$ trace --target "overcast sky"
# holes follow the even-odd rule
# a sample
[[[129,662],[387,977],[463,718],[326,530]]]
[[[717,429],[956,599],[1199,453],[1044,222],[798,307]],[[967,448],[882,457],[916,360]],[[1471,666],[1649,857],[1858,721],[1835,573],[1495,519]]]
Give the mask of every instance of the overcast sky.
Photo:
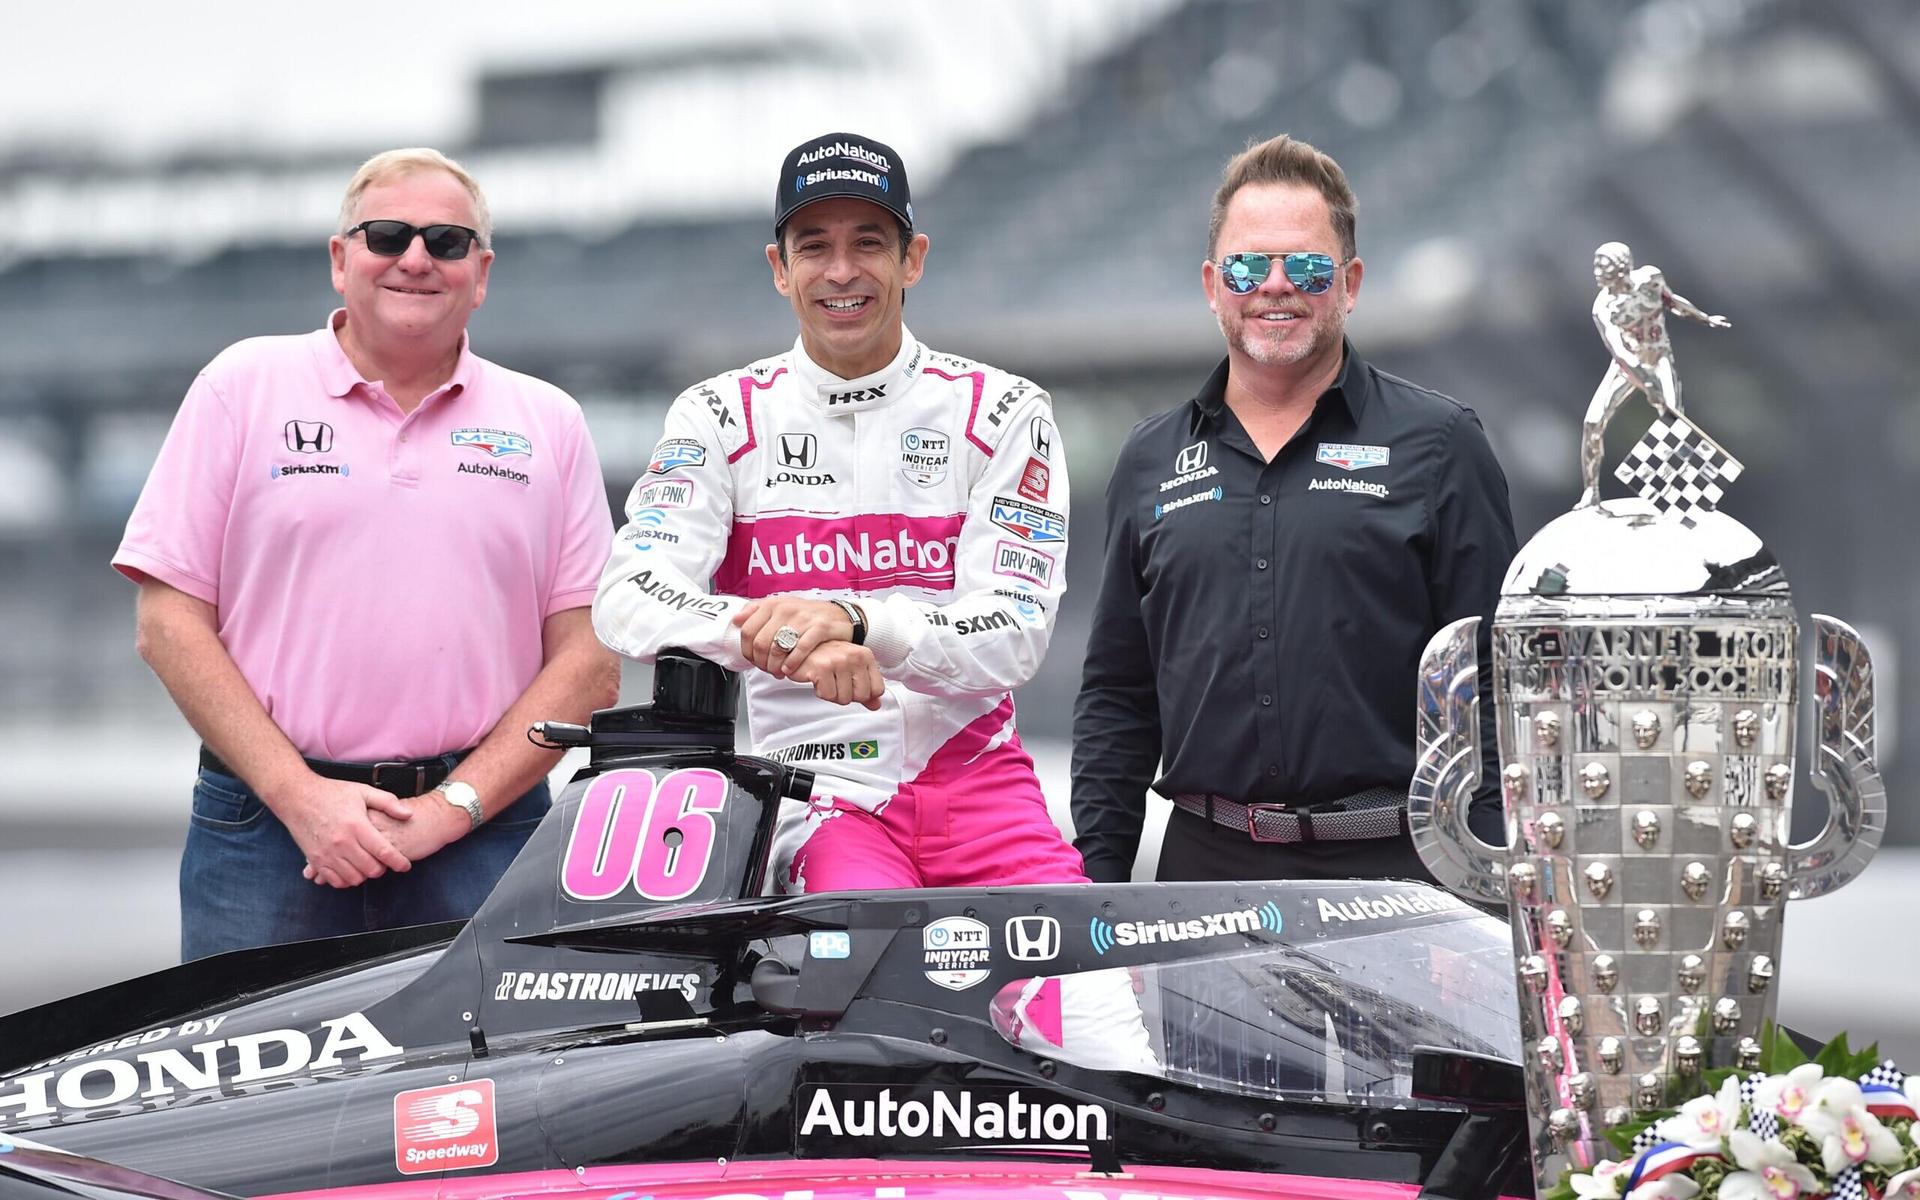
[[[970,0],[965,4],[864,0],[565,0],[539,4],[493,0],[392,0],[378,5],[290,3],[285,0],[66,0],[59,4],[9,4],[0,85],[0,150],[80,144],[119,158],[141,159],[206,145],[235,149],[357,147],[372,143],[454,142],[470,128],[474,78],[485,69],[669,51],[687,45],[763,44],[770,38],[828,42],[858,62],[904,54],[975,75],[983,92],[1005,71],[1043,71],[1060,46],[1098,36],[1102,28],[1167,6],[1168,0]]]

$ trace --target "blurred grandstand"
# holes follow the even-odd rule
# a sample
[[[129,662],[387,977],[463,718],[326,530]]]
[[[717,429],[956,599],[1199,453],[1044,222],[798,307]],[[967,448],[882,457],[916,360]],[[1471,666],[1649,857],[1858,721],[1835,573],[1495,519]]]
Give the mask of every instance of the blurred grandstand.
[[[1733,318],[1731,333],[1674,323],[1689,410],[1749,464],[1726,507],[1771,540],[1806,611],[1830,611],[1867,628],[1882,668],[1882,758],[1894,777],[1920,703],[1899,665],[1914,661],[1920,558],[1905,550],[1920,468],[1920,228],[1920,10],[1909,0],[1670,0],[1621,5],[1537,0],[1147,0],[1110,6],[1105,24],[1010,17],[959,73],[816,29],[810,41],[769,34],[535,65],[503,62],[477,77],[471,128],[448,149],[488,185],[500,228],[493,291],[472,327],[482,354],[563,385],[586,404],[616,502],[643,463],[669,398],[687,383],[788,344],[792,318],[766,281],[767,193],[780,152],[803,136],[852,124],[895,143],[914,167],[917,210],[935,252],[907,313],[918,336],[1032,376],[1055,393],[1079,497],[1072,595],[1044,675],[1025,691],[1028,734],[1065,736],[1100,547],[1102,491],[1114,450],[1135,419],[1189,396],[1220,353],[1197,286],[1208,201],[1222,162],[1249,139],[1289,130],[1338,156],[1360,195],[1359,243],[1370,268],[1353,329],[1363,351],[1383,366],[1476,405],[1506,466],[1523,538],[1576,496],[1576,423],[1606,363],[1588,317],[1593,246],[1620,238],[1700,306]],[[105,564],[175,406],[197,367],[238,337],[314,329],[331,305],[322,250],[342,185],[369,146],[268,156],[197,153],[134,166],[41,147],[0,160],[0,685],[4,724],[178,719],[131,649],[132,592]],[[884,65],[895,104],[856,108],[838,80]],[[921,16],[895,33],[938,42],[937,17]],[[1896,836],[1920,837],[1920,819],[1895,807]],[[1646,419],[1629,409],[1614,456]]]

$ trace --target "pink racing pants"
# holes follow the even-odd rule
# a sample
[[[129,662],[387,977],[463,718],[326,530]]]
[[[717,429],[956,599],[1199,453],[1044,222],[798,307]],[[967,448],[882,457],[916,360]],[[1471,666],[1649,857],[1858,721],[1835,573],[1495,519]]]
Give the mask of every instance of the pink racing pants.
[[[809,834],[794,859],[789,880],[793,890],[809,892],[935,887],[1088,882],[1079,854],[1052,823],[1031,759],[1015,734],[996,745],[995,737],[1011,718],[1011,701],[965,728],[938,751],[922,772],[873,812],[832,796],[816,796],[807,820]]]

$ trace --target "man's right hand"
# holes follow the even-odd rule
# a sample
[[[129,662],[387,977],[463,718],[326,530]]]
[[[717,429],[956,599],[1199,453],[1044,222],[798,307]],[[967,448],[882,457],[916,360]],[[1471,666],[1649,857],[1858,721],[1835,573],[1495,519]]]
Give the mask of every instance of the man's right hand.
[[[311,773],[277,797],[273,808],[308,860],[308,874],[316,883],[339,888],[355,887],[390,870],[405,872],[412,862],[374,827],[368,812],[377,811],[397,820],[408,820],[412,814],[409,802],[381,789],[357,783],[327,779]]]

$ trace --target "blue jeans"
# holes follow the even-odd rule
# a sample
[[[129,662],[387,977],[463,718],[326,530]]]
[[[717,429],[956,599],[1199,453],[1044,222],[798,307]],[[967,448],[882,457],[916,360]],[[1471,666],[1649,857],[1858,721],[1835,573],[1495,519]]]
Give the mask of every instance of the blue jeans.
[[[390,872],[355,888],[339,889],[314,884],[301,876],[307,859],[285,826],[239,778],[201,769],[194,789],[191,821],[180,870],[182,961],[239,949],[472,917],[551,806],[547,783],[543,781],[469,835],[416,862],[408,872]],[[430,794],[422,803],[442,803]]]

